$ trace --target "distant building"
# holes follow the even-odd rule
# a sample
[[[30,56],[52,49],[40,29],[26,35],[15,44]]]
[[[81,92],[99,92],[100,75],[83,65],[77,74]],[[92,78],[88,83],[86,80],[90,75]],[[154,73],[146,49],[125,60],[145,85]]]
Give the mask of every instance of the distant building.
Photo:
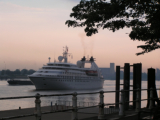
[[[104,78],[104,79],[109,80],[115,80],[116,78],[116,73],[114,67],[115,69],[115,64],[114,63],[110,63],[110,68],[98,68],[100,69],[102,74]],[[156,80],[160,80],[160,69],[157,68],[156,71]],[[142,80],[147,80],[147,73],[143,72],[145,73],[142,73]],[[120,79],[123,79],[124,73],[123,71],[120,71]],[[130,72],[130,78],[132,81],[133,77],[133,72]]]
[[[105,80],[106,79],[111,80],[115,80],[115,72],[114,67],[115,69],[115,64],[114,63],[110,63],[110,68],[98,68],[100,69],[102,74]]]
[[[160,80],[160,69],[157,68],[156,71],[156,80]]]

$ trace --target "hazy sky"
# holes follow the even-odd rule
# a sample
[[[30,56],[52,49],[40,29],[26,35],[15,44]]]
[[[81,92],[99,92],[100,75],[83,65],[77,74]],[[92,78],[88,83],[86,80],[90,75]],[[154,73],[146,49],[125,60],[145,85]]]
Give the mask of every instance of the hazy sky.
[[[63,51],[62,47],[67,45],[69,48],[69,53],[72,53],[74,59],[68,59],[73,63],[75,63],[84,56],[89,56],[93,55],[99,67],[109,67],[111,61],[118,65],[123,66],[125,62],[132,64],[141,62],[143,71],[147,72],[147,68],[153,67],[154,68],[160,68],[160,50],[157,50],[150,53],[139,56],[134,55],[142,49],[137,49],[137,45],[145,44],[143,42],[135,41],[131,41],[127,33],[131,30],[129,29],[125,29],[118,31],[114,33],[106,29],[104,30],[100,30],[99,33],[91,37],[86,37],[83,28],[68,28],[65,24],[65,20],[71,19],[69,16],[71,12],[72,7],[78,4],[79,0],[21,0],[0,0],[0,70],[5,69],[9,69],[13,70],[26,68],[27,69],[37,69],[41,67],[48,62],[48,57],[51,57],[51,61],[54,61],[54,57],[56,60],[60,54],[61,56]]]

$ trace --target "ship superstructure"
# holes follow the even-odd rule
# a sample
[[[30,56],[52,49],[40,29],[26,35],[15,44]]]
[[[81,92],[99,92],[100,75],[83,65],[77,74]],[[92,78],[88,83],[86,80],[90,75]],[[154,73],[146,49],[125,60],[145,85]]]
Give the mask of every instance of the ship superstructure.
[[[33,83],[35,85],[36,89],[53,89],[57,90],[64,89],[81,89],[85,90],[90,89],[99,89],[103,88],[104,79],[98,67],[95,62],[94,58],[92,56],[90,59],[86,59],[84,56],[80,61],[77,61],[77,66],[76,64],[68,63],[68,56],[72,54],[68,53],[68,47],[65,47],[65,49],[63,52],[63,56],[59,56],[58,58],[59,62],[50,62],[50,58],[49,57],[49,62],[40,69],[31,75],[28,76]],[[85,64],[90,62],[91,66],[90,68],[85,68]]]

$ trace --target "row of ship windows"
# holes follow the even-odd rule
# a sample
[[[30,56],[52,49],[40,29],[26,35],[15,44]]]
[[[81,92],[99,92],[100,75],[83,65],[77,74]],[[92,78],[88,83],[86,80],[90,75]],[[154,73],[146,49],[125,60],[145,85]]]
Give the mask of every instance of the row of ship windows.
[[[69,82],[73,82],[73,80],[56,80],[54,81],[58,81]],[[75,82],[90,82],[88,81],[84,81],[86,80],[81,81],[75,80]]]
[[[84,73],[77,73],[67,72],[63,72],[63,74],[76,75],[87,75]]]
[[[60,64],[48,64],[48,66],[58,66],[71,67],[78,67],[76,65],[72,65]]]
[[[66,68],[62,68],[50,67],[42,67],[42,69],[53,69],[60,70],[64,70]],[[75,70],[73,71],[77,70],[76,71],[84,72],[84,70],[74,69],[69,68],[69,69],[66,70]]]
[[[51,71],[37,71],[37,73],[55,73],[64,74],[77,75],[85,75],[85,73],[77,73],[67,72],[63,72]]]
[[[87,77],[75,76],[76,77],[70,76],[59,76],[58,74],[58,77],[63,78],[70,79],[68,78],[74,79],[72,78],[79,79],[92,79],[92,77]]]
[[[76,79],[94,79],[91,77],[85,77],[77,76],[75,77],[71,76],[58,76],[60,78],[71,79],[75,78]],[[57,75],[44,75],[47,76],[55,76]]]
[[[70,67],[70,65],[60,64],[48,64],[48,66],[59,66]]]

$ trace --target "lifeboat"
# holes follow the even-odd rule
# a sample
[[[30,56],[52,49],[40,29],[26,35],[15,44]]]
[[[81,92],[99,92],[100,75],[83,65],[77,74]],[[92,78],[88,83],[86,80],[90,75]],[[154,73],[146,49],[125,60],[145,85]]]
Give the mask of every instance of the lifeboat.
[[[89,70],[90,71],[86,71],[86,74],[90,76],[98,76],[98,72],[97,71]]]

